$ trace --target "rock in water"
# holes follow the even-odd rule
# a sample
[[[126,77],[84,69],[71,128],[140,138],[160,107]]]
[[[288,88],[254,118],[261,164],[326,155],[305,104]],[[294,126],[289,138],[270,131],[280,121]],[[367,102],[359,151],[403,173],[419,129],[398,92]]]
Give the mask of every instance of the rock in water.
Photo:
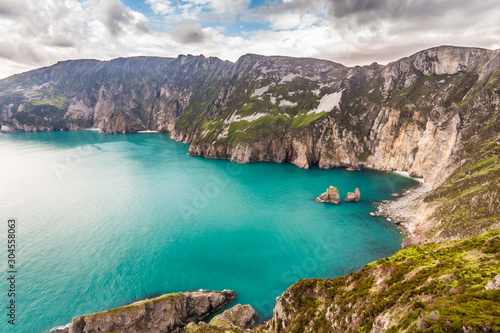
[[[357,202],[361,201],[360,195],[360,191],[359,188],[356,188],[354,192],[355,193],[349,192],[347,193],[347,197],[343,200],[346,202]]]
[[[361,170],[361,169],[358,164],[352,164],[345,170],[350,171],[357,171]]]
[[[340,204],[340,198],[338,190],[336,187],[330,186],[325,193],[322,194],[318,197],[316,199],[317,202],[323,202],[335,204]]]

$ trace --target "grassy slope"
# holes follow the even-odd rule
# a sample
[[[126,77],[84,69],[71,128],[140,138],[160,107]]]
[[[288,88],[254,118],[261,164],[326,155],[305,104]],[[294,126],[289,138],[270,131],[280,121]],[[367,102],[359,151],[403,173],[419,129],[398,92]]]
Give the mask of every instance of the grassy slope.
[[[486,290],[487,282],[500,273],[500,232],[492,232],[468,240],[440,243],[410,248],[400,251],[390,258],[381,259],[364,267],[359,271],[346,276],[332,279],[306,279],[298,281],[287,290],[279,301],[283,307],[283,314],[290,318],[282,329],[282,321],[275,319],[253,330],[259,332],[271,331],[282,332],[370,332],[377,318],[385,316],[387,323],[386,328],[388,332],[462,332],[464,327],[476,331],[500,331],[500,290]],[[200,325],[190,327],[190,332],[225,332],[223,327]]]

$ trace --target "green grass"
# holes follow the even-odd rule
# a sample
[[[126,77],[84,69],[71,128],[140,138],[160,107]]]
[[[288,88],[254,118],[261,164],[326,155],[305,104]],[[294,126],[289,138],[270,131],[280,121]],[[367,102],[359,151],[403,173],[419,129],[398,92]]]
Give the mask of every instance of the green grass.
[[[63,109],[67,107],[67,105],[68,101],[66,96],[62,95],[60,95],[56,96],[56,97],[48,99],[32,101],[33,106],[48,105],[54,106],[60,109]]]
[[[475,331],[489,327],[494,331],[500,330],[500,290],[485,291],[486,283],[500,273],[500,232],[492,232],[469,240],[441,243],[409,248],[401,251],[389,258],[379,260],[364,267],[359,271],[346,276],[328,280],[314,279],[301,280],[289,288],[284,294],[283,313],[290,318],[287,331],[305,331],[309,322],[325,316],[326,310],[334,304],[337,310],[330,314],[331,321],[318,326],[317,331],[326,331],[335,323],[338,331],[347,332],[370,331],[374,320],[377,316],[384,313],[388,314],[390,331],[397,332],[415,332],[423,328],[427,332],[452,332],[458,327],[466,326]]]
[[[358,156],[358,160],[362,162],[366,162],[368,158],[368,157],[372,155],[372,152],[369,150],[366,151],[362,153]]]
[[[311,123],[325,116],[326,116],[327,112],[322,112],[318,113],[313,113],[309,115],[301,115],[294,118],[292,122],[292,128],[307,127]]]

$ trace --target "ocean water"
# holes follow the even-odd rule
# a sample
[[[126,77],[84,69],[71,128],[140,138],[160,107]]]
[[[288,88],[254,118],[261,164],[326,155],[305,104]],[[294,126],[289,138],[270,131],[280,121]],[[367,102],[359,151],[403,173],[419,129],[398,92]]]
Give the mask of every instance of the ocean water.
[[[69,323],[74,316],[101,311],[165,293],[201,289],[233,289],[239,294],[235,303],[251,304],[265,319],[271,317],[276,297],[299,278],[328,278],[344,275],[374,260],[391,255],[398,250],[403,236],[390,222],[369,216],[375,202],[391,198],[390,193],[403,191],[415,185],[416,181],[394,174],[371,170],[349,172],[342,169],[326,170],[302,170],[290,164],[257,163],[242,165],[223,160],[211,160],[187,155],[188,145],[171,140],[167,134],[100,135],[93,131],[46,133],[17,133],[0,135],[0,174],[1,268],[0,299],[2,311],[0,332],[46,332],[52,328]],[[10,217],[17,219],[16,284],[16,326],[7,325],[7,244],[7,221]],[[314,202],[314,198],[331,185],[338,187],[342,198],[357,187],[361,189],[362,203],[342,203],[338,206]]]

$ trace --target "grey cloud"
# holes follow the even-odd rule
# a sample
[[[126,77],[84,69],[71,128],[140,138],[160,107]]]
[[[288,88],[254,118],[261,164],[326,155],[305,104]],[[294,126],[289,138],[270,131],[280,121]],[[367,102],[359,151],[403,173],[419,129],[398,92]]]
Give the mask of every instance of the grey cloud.
[[[21,2],[15,1],[17,2],[0,1],[0,16],[7,17],[7,18],[12,17],[16,17],[22,15],[25,9],[23,7],[23,3]]]
[[[235,16],[233,15],[228,14],[224,13],[220,14],[212,12],[203,12],[200,14],[200,18],[202,21],[209,22],[216,22],[220,24],[231,24],[235,22],[236,20]]]
[[[150,32],[146,21],[139,21],[141,22],[137,22],[135,26],[136,26],[136,30],[141,33],[145,34],[149,34]]]
[[[170,35],[177,41],[183,44],[187,44],[200,43],[204,41],[206,37],[203,32],[200,24],[195,22],[189,21],[185,21],[170,31]]]
[[[149,29],[146,20],[137,21],[134,17],[130,8],[126,7],[120,0],[100,0],[98,9],[100,12],[99,19],[106,27],[112,36],[116,37],[124,33],[124,28],[127,27],[134,29],[135,28],[136,32],[143,33],[149,33]]]
[[[104,10],[103,22],[108,29],[111,35],[116,36],[123,32],[122,25],[128,25],[133,19],[132,15],[128,12],[126,7],[118,0],[108,0],[103,4]]]
[[[57,47],[67,48],[74,47],[76,46],[75,42],[71,40],[64,38],[55,38],[48,40],[45,45]]]

